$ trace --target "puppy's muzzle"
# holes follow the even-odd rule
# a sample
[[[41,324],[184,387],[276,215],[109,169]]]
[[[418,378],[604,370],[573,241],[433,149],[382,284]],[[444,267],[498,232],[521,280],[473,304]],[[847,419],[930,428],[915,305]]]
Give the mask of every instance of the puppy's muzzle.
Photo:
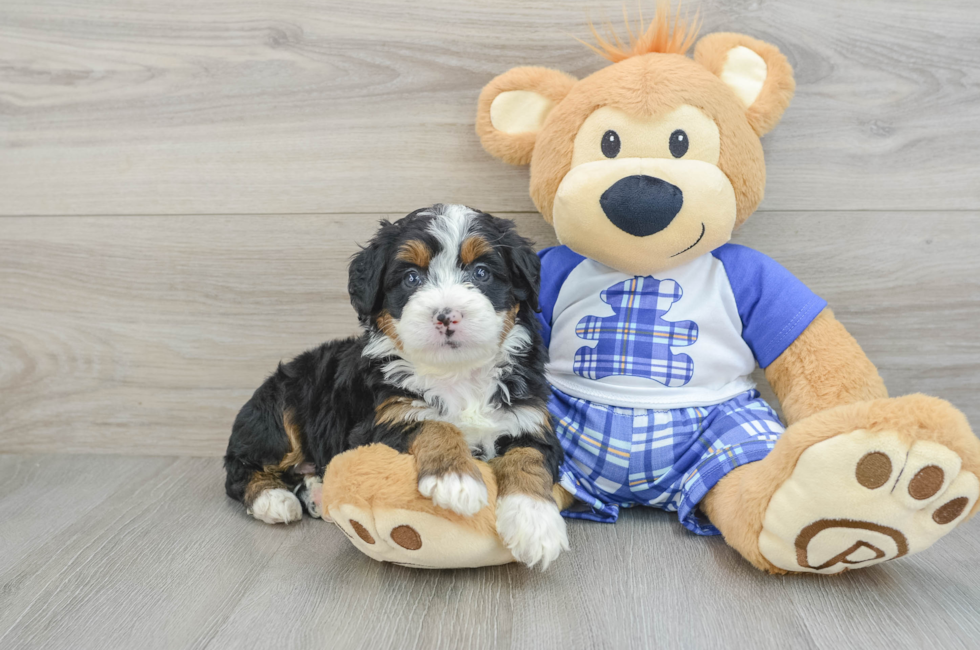
[[[646,175],[632,175],[620,179],[606,190],[600,198],[600,205],[607,218],[617,227],[627,233],[639,237],[645,237],[659,232],[667,228],[683,207],[683,194],[680,188],[659,178]]]

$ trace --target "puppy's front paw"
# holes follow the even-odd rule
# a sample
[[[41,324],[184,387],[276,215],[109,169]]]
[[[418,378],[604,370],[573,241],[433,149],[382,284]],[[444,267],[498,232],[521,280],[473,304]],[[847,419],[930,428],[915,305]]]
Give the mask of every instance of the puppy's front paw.
[[[517,560],[531,567],[540,562],[542,570],[546,569],[558,556],[562,550],[569,550],[565,523],[555,503],[522,494],[511,494],[499,498],[497,504],[497,526],[498,534]]]
[[[430,475],[422,477],[419,481],[418,486],[419,492],[424,496],[431,499],[435,505],[448,509],[465,516],[472,516],[488,505],[488,494],[486,486],[479,476],[450,472],[440,475]]]

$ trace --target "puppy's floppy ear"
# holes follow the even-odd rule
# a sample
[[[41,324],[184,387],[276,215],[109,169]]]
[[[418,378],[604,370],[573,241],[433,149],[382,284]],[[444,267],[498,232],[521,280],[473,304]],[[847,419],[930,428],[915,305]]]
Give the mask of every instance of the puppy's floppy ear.
[[[476,130],[483,146],[490,154],[510,164],[523,165],[530,163],[537,134],[551,111],[568,93],[577,80],[571,76],[555,70],[541,67],[518,67],[498,76],[483,88],[478,103]]]
[[[534,250],[531,242],[517,233],[514,223],[506,219],[497,219],[499,234],[496,244],[501,250],[507,265],[515,298],[522,303],[527,303],[535,312],[539,311],[538,298],[540,286],[540,260]]]
[[[352,258],[349,267],[349,278],[348,287],[351,303],[358,315],[359,321],[364,325],[379,308],[383,296],[382,285],[392,242],[397,235],[397,228],[387,220],[382,220],[380,229],[371,242]]]
[[[755,132],[760,136],[766,133],[776,125],[793,97],[795,86],[792,69],[785,56],[774,46],[742,34],[732,33],[714,33],[701,38],[695,47],[694,60],[703,65],[732,89],[745,107],[747,119]]]

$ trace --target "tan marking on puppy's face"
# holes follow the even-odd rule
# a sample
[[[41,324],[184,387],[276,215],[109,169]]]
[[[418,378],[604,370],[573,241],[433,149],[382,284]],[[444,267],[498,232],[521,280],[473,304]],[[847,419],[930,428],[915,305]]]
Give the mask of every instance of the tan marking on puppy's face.
[[[503,344],[507,337],[516,325],[516,318],[520,308],[520,304],[516,304],[509,310],[507,312],[504,318],[504,321],[500,336],[500,343]]]
[[[727,243],[735,224],[737,209],[735,191],[729,179],[718,167],[721,145],[720,131],[714,121],[698,108],[685,104],[660,115],[640,119],[609,105],[593,112],[582,125],[575,138],[570,169],[558,186],[553,209],[553,221],[558,239],[573,250],[626,273],[644,275],[675,267]]]
[[[378,327],[382,334],[391,339],[398,350],[403,350],[402,343],[398,336],[396,326],[396,321],[389,312],[383,311],[378,318],[376,322]]]
[[[544,457],[539,450],[528,447],[512,448],[503,456],[490,461],[498,486],[498,496],[504,496],[511,494],[522,494],[536,497],[543,500],[553,500],[553,488],[554,482],[550,473],[544,465]]]
[[[397,254],[396,259],[406,262],[422,269],[428,268],[432,257],[432,252],[424,242],[417,240],[409,240],[401,245]]]
[[[489,242],[483,237],[478,235],[474,235],[467,238],[462,244],[460,248],[460,258],[463,265],[467,265],[471,264],[479,258],[492,252],[493,249]]]

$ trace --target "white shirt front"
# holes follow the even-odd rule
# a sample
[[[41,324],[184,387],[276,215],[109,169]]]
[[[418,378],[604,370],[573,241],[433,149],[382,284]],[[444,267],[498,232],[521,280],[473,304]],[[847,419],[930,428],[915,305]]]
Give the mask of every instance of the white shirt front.
[[[575,397],[614,406],[638,408],[667,409],[718,404],[756,386],[750,377],[757,362],[742,336],[742,326],[734,295],[722,262],[708,253],[688,263],[655,276],[640,277],[627,275],[589,259],[583,259],[570,273],[558,292],[553,311],[548,378],[555,388]]]

